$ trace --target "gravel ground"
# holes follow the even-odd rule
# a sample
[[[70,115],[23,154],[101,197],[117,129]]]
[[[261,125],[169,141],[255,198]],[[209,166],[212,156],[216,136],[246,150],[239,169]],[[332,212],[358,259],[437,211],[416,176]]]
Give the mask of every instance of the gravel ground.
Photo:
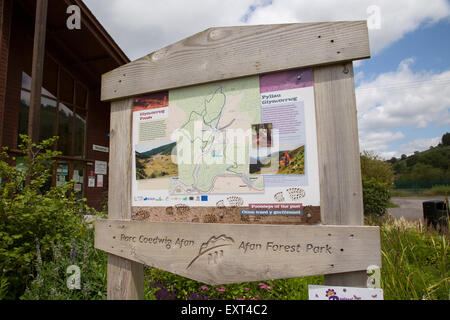
[[[404,217],[407,220],[419,220],[423,222],[423,209],[422,204],[424,201],[435,200],[445,200],[445,197],[439,196],[433,197],[395,197],[391,198],[391,202],[400,206],[399,208],[388,208],[388,213],[392,216],[396,218]]]

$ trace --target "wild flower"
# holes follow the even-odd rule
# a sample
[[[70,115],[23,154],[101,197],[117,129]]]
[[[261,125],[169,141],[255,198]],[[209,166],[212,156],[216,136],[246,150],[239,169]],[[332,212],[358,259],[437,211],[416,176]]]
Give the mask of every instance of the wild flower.
[[[61,254],[62,248],[62,246],[58,243],[56,244],[52,242],[51,244],[53,253],[53,258],[54,256],[55,261],[60,261],[62,257],[62,252]]]
[[[86,300],[89,295],[90,290],[91,290],[89,281],[85,281],[83,285],[82,292],[83,295]]]
[[[71,244],[70,259],[73,265],[74,264],[75,264],[77,253],[77,245],[75,239],[72,238],[71,240]]]
[[[35,242],[36,240],[36,262],[35,264],[38,275],[41,271],[42,265],[42,260],[39,241],[36,237]]]
[[[157,288],[159,289],[154,293],[154,294],[157,300],[175,300],[175,289],[173,285],[168,284],[167,280],[163,283],[159,282],[154,282],[149,285],[150,289]]]
[[[266,284],[262,283],[257,284],[260,286],[260,289],[267,290],[271,290],[272,288],[273,287]]]
[[[199,293],[192,293],[185,299],[190,300],[208,300],[211,298],[206,295]]]

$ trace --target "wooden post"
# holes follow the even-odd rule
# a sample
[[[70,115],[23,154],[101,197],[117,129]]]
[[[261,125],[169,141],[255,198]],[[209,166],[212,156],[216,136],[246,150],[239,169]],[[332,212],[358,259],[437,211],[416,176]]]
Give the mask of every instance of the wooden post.
[[[131,98],[111,103],[111,121],[110,144],[109,175],[108,214],[109,219],[131,219],[131,186],[132,176],[131,122],[132,104]],[[109,300],[132,300],[143,299],[143,265],[117,256],[112,254],[108,254],[107,287],[107,295]]]
[[[32,64],[32,80],[31,85],[30,106],[28,122],[28,135],[34,143],[38,143],[39,137],[40,111],[41,101],[41,92],[43,75],[45,51],[46,29],[47,18],[48,0],[36,0],[36,10],[35,27],[34,40]]]
[[[12,4],[13,4],[11,0],[5,0],[0,2],[0,59],[2,62],[0,65],[0,145],[3,145],[3,131],[4,113],[6,101],[6,93],[7,79],[8,67],[9,47],[11,30],[12,10]]]
[[[352,62],[347,63],[315,68],[314,77],[317,128],[318,149],[322,222],[326,225],[352,225],[356,226],[364,224],[363,214],[362,185],[360,166],[360,156],[358,135],[356,101],[354,87],[354,78]],[[325,275],[325,283],[331,285],[365,287],[367,276],[365,271]]]

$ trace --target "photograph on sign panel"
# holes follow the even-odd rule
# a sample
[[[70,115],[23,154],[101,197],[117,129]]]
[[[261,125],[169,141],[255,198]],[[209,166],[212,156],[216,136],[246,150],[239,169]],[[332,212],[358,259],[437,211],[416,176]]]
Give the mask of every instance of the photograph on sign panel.
[[[250,166],[249,168],[250,174],[286,174],[301,175],[305,173],[305,146],[300,144],[296,145],[295,141],[288,144],[284,142],[282,146],[278,143],[275,144],[279,146],[275,148],[272,142],[273,138],[273,124],[257,124],[252,126],[252,147],[250,151]]]
[[[165,91],[164,92],[156,93],[151,95],[135,98],[133,101],[133,112],[140,111],[144,111],[149,109],[153,109],[167,107],[168,105],[168,93],[169,92]]]
[[[174,160],[176,161],[176,156],[172,156],[177,143],[169,141],[158,141],[158,142],[139,145],[135,146],[136,150],[135,154],[136,168],[136,179],[139,180],[152,179],[173,176],[178,176],[178,166]]]

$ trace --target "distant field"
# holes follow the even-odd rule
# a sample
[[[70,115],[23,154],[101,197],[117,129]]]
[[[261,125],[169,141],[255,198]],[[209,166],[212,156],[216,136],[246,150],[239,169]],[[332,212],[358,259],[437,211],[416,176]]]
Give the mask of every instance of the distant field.
[[[392,190],[391,195],[393,197],[419,197],[442,196],[450,196],[450,186],[443,185],[441,186],[434,186],[433,188],[427,189],[396,189]]]

